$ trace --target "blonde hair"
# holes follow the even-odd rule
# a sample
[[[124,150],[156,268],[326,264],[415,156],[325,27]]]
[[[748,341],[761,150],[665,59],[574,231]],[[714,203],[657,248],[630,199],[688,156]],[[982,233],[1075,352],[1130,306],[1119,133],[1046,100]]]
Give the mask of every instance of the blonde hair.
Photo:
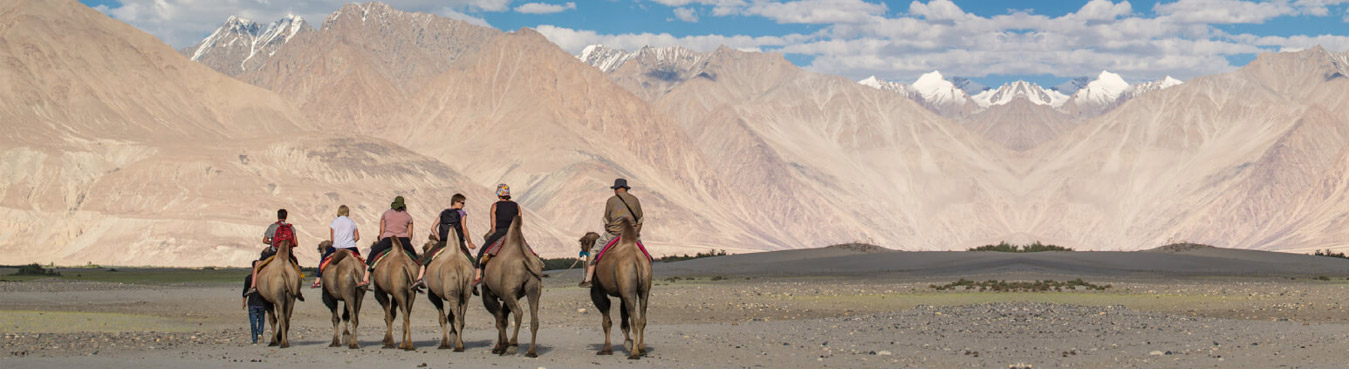
[[[349,210],[348,206],[344,205],[340,205],[338,208],[337,212],[337,216],[349,216]]]

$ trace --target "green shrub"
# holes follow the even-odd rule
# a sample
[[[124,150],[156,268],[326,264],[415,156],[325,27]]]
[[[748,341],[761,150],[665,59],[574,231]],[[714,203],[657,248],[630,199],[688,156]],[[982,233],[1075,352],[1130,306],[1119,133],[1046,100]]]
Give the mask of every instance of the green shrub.
[[[16,272],[11,275],[16,276],[60,276],[61,274],[53,270],[49,270],[36,263],[20,266]]]
[[[1047,245],[1037,241],[1028,245],[1017,245],[1008,243],[1004,241],[996,245],[986,245],[967,249],[967,251],[981,251],[1004,252],[1022,253],[1037,252],[1060,251],[1074,251],[1073,249],[1055,245]]]

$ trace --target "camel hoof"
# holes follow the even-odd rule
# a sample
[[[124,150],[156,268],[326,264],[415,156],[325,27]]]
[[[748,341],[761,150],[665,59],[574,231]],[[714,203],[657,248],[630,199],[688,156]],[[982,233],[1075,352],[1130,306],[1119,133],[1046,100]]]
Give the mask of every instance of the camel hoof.
[[[463,352],[465,351],[464,347],[460,346],[456,347],[455,347],[453,351],[456,352]]]
[[[442,344],[436,348],[442,350],[447,349],[451,349],[449,348],[453,347],[447,344]]]
[[[606,356],[609,355],[613,355],[613,351],[610,349],[606,349],[597,352],[596,355]]]
[[[414,351],[415,349],[415,347],[410,345],[406,347],[401,347],[399,348],[405,351]]]
[[[347,347],[350,349],[356,350],[354,349],[360,349],[360,346],[356,344],[352,344]]]
[[[626,359],[631,360],[638,360],[640,359],[640,355],[636,354],[632,354]]]
[[[279,346],[279,343],[275,342],[270,342],[268,345],[268,347],[274,347]]]
[[[288,348],[291,346],[287,343],[283,344],[282,344],[278,347],[282,349]]]
[[[335,341],[328,346],[329,347],[339,347],[341,346],[339,342]]]
[[[538,356],[536,352],[531,351],[526,354],[526,357],[533,358],[537,358]]]
[[[386,344],[381,348],[386,349],[391,349],[395,348],[395,345],[391,344]]]

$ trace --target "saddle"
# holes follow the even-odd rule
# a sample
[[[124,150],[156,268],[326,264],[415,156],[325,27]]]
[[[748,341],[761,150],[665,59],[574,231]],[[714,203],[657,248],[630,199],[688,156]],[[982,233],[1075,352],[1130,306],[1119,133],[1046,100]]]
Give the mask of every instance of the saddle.
[[[596,264],[606,253],[609,250],[621,240],[622,236],[619,236],[609,241],[601,250],[598,254],[596,254],[595,260]],[[639,239],[636,243],[638,247],[648,260],[650,262],[654,260],[641,242]]]
[[[277,255],[272,255],[259,262],[257,270],[261,270],[267,266],[271,262],[275,259]],[[288,260],[292,266],[300,276],[301,278],[305,278],[301,268],[298,264],[296,260],[292,259]]]
[[[328,265],[332,264],[339,263],[346,258],[350,257],[354,257],[364,265],[365,260],[360,256],[358,252],[351,249],[339,249],[320,262],[319,268],[321,272],[325,270]]]

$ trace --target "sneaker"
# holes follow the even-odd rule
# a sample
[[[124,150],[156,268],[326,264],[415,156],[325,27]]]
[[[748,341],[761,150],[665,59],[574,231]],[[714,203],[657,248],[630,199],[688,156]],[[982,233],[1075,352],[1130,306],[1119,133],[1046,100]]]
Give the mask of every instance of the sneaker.
[[[321,287],[321,280],[315,280],[315,282],[309,287],[312,289],[316,289]]]
[[[415,288],[419,289],[423,287],[425,287],[425,283],[424,279],[418,279],[413,283],[413,288]]]
[[[590,281],[583,281],[578,284],[578,287],[583,287],[581,288],[587,287],[591,287],[591,285],[592,285]]]
[[[256,287],[251,287],[248,291],[244,293],[246,295],[251,294],[258,293],[258,291]]]

